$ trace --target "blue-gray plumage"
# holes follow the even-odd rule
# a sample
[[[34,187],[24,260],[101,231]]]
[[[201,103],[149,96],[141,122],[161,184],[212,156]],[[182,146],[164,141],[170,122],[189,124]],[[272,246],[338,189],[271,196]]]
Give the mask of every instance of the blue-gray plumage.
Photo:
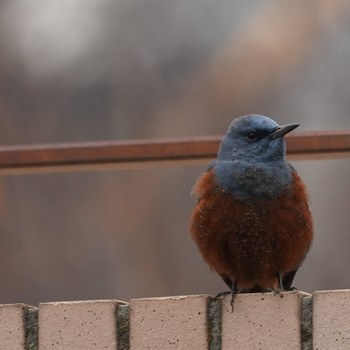
[[[223,279],[232,292],[232,304],[234,293],[241,291],[247,292],[286,289],[290,288],[295,274],[310,247],[313,235],[312,218],[308,206],[308,199],[305,186],[295,170],[287,161],[285,156],[286,150],[284,136],[299,125],[291,124],[280,126],[270,118],[260,115],[252,114],[235,119],[231,124],[220,146],[217,158],[209,165],[208,170],[198,179],[193,192],[200,198],[191,218],[191,236],[197,244],[204,259]]]
[[[272,197],[276,196],[291,185],[292,175],[292,168],[285,158],[285,144],[282,136],[296,128],[299,124],[291,124],[281,127],[271,119],[262,115],[252,114],[236,119],[232,122],[220,147],[217,158],[212,164],[217,182],[219,186],[241,199],[254,197]]]

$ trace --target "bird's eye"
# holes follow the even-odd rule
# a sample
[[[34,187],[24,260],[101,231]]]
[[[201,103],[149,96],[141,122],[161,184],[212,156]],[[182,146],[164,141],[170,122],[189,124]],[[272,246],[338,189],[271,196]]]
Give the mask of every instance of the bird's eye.
[[[250,132],[246,135],[249,141],[256,141],[258,137],[258,134],[254,132]]]

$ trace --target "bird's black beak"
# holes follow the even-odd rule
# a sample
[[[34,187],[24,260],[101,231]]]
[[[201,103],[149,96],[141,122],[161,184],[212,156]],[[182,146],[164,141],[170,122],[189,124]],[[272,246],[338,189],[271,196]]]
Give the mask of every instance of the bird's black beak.
[[[267,138],[271,140],[281,137],[285,136],[285,135],[293,130],[299,126],[299,124],[288,124],[286,125],[280,126],[273,132],[268,135]]]

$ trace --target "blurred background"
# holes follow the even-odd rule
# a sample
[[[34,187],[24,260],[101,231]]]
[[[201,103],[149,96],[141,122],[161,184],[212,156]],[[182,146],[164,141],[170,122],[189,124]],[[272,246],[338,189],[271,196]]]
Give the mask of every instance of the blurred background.
[[[0,4],[0,145],[9,145],[132,139],[146,139],[223,134],[232,119],[243,114],[258,113],[268,115],[280,123],[301,123],[300,131],[350,129],[350,2],[344,0],[218,1],[204,0],[132,0],[124,1],[102,0],[2,0]],[[218,276],[208,269],[188,235],[188,219],[196,201],[189,195],[196,178],[207,166],[194,165],[130,170],[11,176],[0,177],[0,272],[1,278],[0,303],[22,302],[32,304],[48,301],[114,298],[124,300],[141,297],[210,293],[214,294],[226,288]],[[292,161],[309,188],[315,223],[315,237],[313,246],[293,285],[307,292],[323,289],[350,288],[350,270],[349,159]]]

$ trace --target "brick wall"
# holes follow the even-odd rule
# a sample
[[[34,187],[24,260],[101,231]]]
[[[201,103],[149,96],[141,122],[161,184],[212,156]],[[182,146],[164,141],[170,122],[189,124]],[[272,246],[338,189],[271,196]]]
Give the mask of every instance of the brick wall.
[[[42,303],[38,308],[22,304],[0,305],[0,350],[15,350],[130,350],[205,349],[213,350],[244,349],[292,350],[297,349],[333,350],[342,349],[350,349],[350,290],[337,290],[333,291],[318,291],[311,295],[303,292],[286,292],[275,295],[271,293],[238,295],[235,301],[235,310],[231,313],[230,295],[218,301],[207,295],[183,296],[158,298],[134,299],[128,303],[116,300],[83,301]]]

